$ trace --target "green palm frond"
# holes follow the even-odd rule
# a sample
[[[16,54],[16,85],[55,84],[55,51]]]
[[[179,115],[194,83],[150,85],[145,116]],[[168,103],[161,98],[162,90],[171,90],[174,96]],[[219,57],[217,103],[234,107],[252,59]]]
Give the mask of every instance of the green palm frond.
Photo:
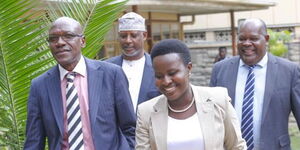
[[[61,16],[67,16],[73,18],[77,20],[82,24],[87,43],[86,47],[83,50],[83,55],[90,58],[94,58],[101,48],[103,43],[105,34],[110,30],[114,22],[118,17],[120,13],[124,8],[124,4],[128,1],[126,0],[80,0],[71,3],[66,0],[60,0],[59,3],[50,3],[50,9],[48,10],[52,20],[53,20]]]
[[[47,11],[43,10],[40,4],[41,0],[0,0],[0,117],[0,149],[22,149],[25,135],[25,129],[27,101],[29,90],[31,80],[44,72],[54,65],[55,63],[49,50],[47,41],[46,40],[50,23],[60,16],[68,16],[77,20],[83,25],[85,34],[87,41],[87,46],[83,51],[84,55],[91,58],[95,57],[102,45],[105,35],[109,30],[123,8],[127,0],[103,0],[99,1],[93,0],[78,0],[70,2],[68,0],[52,1]]]
[[[40,39],[45,39],[46,34],[44,26],[44,16],[42,13],[32,10],[39,5],[39,0],[1,0],[0,3],[0,100],[0,149],[5,147],[11,149],[21,149],[23,144],[26,118],[26,108],[27,98],[29,91],[30,80],[32,79],[46,70],[54,63],[46,47],[46,41]]]

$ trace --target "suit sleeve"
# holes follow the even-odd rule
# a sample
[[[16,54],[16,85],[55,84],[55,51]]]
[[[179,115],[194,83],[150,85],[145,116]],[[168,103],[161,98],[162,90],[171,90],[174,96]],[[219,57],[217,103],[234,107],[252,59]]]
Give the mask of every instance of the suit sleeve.
[[[114,82],[115,86],[114,94],[116,98],[116,103],[117,115],[119,126],[128,143],[132,150],[133,148],[134,150],[135,140],[135,132],[136,120],[136,116],[134,112],[133,106],[128,89],[128,84],[127,79],[123,71],[122,71],[120,67],[116,72],[116,77]]]
[[[146,121],[142,118],[146,116],[141,113],[142,108],[141,110],[139,107],[137,114],[137,120],[136,137],[136,145],[135,149],[138,150],[149,150],[151,149],[150,142],[149,130],[148,126],[146,122]]]
[[[291,95],[292,95],[291,99],[292,103],[291,108],[292,106],[292,111],[294,115],[298,125],[298,129],[300,130],[300,70],[299,66],[297,66],[294,73],[292,85],[292,90]]]
[[[26,133],[26,137],[24,146],[24,150],[33,150],[44,149],[45,145],[45,132],[41,114],[40,109],[38,94],[37,88],[34,83],[35,82],[32,82],[30,90],[30,94],[28,99],[27,114]]]
[[[240,124],[234,108],[233,107],[230,101],[232,101],[231,100],[227,93],[227,89],[226,91],[225,98],[225,106],[226,110],[225,111],[226,113],[224,122],[225,128],[225,135],[224,144],[226,149],[235,150],[247,150],[246,142],[245,141],[242,137],[241,133]]]

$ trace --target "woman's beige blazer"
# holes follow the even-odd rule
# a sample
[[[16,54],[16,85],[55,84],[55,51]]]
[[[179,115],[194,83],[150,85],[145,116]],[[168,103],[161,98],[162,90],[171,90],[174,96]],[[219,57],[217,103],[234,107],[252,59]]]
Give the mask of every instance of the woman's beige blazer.
[[[246,150],[246,144],[244,140],[241,135],[240,125],[236,115],[235,111],[230,102],[230,99],[227,93],[227,89],[219,87],[203,87],[195,86],[191,85],[194,95],[196,104],[197,112],[203,135],[204,139],[205,146],[205,150]],[[167,133],[168,115],[167,100],[165,96],[161,95],[143,103],[138,106],[137,118],[136,139],[136,150],[167,150]]]

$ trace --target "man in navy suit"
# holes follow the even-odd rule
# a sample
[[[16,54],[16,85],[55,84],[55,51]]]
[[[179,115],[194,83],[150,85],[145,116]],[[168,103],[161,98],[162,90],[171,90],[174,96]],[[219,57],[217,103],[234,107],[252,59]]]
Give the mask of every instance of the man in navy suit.
[[[136,116],[133,109],[128,88],[128,84],[125,75],[120,67],[104,62],[89,59],[82,56],[81,50],[85,45],[85,40],[81,25],[72,18],[62,17],[54,21],[49,31],[49,45],[53,56],[58,64],[45,73],[34,79],[32,81],[28,103],[28,114],[26,130],[26,138],[24,146],[24,150],[40,150],[45,148],[45,139],[48,138],[48,147],[52,150],[84,149],[89,150],[126,150],[134,148],[134,141]],[[66,89],[66,85],[71,81],[65,77],[69,74],[76,74],[72,87],[77,91],[74,99],[77,106],[72,110],[73,107],[67,108],[70,95],[65,94],[69,93],[70,89]],[[79,118],[74,124],[69,114],[70,112],[76,110],[75,116]],[[78,121],[80,126],[69,127],[73,125]],[[76,130],[76,136],[72,135]],[[73,141],[70,141],[71,137]]]
[[[215,64],[212,74],[210,84],[212,86],[222,86],[228,88],[229,95],[240,119],[244,121],[242,116],[242,112],[250,112],[249,109],[251,107],[242,101],[246,99],[244,96],[244,90],[250,86],[245,85],[246,81],[248,74],[248,69],[251,65],[254,75],[254,89],[253,104],[251,108],[252,113],[247,113],[250,115],[245,117],[245,121],[247,117],[252,116],[253,120],[253,126],[243,133],[248,133],[253,132],[253,145],[248,145],[252,140],[247,141],[248,149],[263,150],[291,150],[288,129],[288,122],[290,114],[292,111],[297,121],[298,127],[300,127],[300,71],[299,66],[289,61],[273,55],[267,52],[267,45],[269,37],[265,23],[259,19],[248,19],[240,24],[238,32],[238,44],[237,44],[239,55],[222,61]],[[248,139],[249,136],[245,134],[244,138]],[[241,127],[246,127],[251,123],[249,123]],[[243,106],[249,106],[248,108]]]
[[[145,26],[145,19],[141,16],[133,12],[129,12],[121,17],[119,20],[119,40],[122,50],[122,55],[111,58],[107,60],[107,61],[118,65],[122,67],[126,75],[129,82],[129,89],[131,97],[135,111],[136,111],[137,105],[156,96],[160,95],[160,93],[157,89],[155,85],[154,72],[152,66],[152,62],[149,54],[145,52],[144,47],[144,43],[147,37],[147,34]]]

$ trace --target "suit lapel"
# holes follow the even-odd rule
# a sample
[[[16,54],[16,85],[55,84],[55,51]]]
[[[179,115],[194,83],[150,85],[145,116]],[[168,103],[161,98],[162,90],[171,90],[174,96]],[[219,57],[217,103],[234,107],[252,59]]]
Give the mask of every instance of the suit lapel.
[[[164,97],[160,98],[157,103],[153,106],[155,111],[152,113],[151,114],[152,125],[153,131],[154,136],[156,141],[155,141],[157,145],[157,149],[162,150],[166,150],[167,148],[167,134],[168,118],[167,99]]]
[[[226,74],[224,79],[228,81],[225,82],[229,82],[225,84],[229,85],[227,87],[228,89],[232,89],[233,90],[228,90],[228,93],[232,100],[232,103],[234,107],[235,99],[235,94],[237,75],[239,67],[239,59],[240,61],[239,57],[235,57],[235,59],[232,59],[230,63],[230,65],[228,69],[230,70],[226,71]]]
[[[274,83],[276,83],[278,67],[277,62],[274,56],[270,54],[268,54],[268,61],[267,65],[266,78],[265,89],[263,106],[262,115],[262,121],[266,120],[265,117],[269,107],[268,107],[270,103],[273,91],[274,91]]]
[[[121,56],[117,56],[116,61],[115,59],[114,63],[120,66],[121,67],[122,67],[123,59],[123,57]]]
[[[98,67],[94,66],[90,60],[85,58],[87,69],[88,90],[89,106],[90,110],[89,111],[91,125],[92,131],[94,131],[93,129],[97,114],[99,106],[99,101],[101,100],[100,93],[104,93],[100,91],[102,91],[103,72],[102,70],[98,70]]]
[[[48,88],[47,89],[49,94],[49,98],[52,110],[54,114],[54,116],[61,134],[62,136],[63,134],[63,106],[62,101],[61,86],[60,77],[59,73],[58,66],[56,66],[48,72],[49,78],[47,78],[46,83]]]
[[[214,129],[214,105],[212,101],[213,100],[210,100],[209,96],[205,94],[207,92],[201,92],[200,88],[196,89],[193,85],[192,87],[196,103],[197,112],[199,120],[200,125],[205,143],[205,149],[213,149],[215,136],[217,134]]]
[[[140,90],[138,100],[138,104],[139,104],[144,101],[147,94],[147,90],[149,90],[148,87],[149,89],[149,84],[151,84],[151,82],[155,82],[150,79],[152,79],[151,75],[152,77],[153,72],[151,72],[152,67],[151,64],[151,59],[149,55],[145,53],[145,62],[143,74]]]

